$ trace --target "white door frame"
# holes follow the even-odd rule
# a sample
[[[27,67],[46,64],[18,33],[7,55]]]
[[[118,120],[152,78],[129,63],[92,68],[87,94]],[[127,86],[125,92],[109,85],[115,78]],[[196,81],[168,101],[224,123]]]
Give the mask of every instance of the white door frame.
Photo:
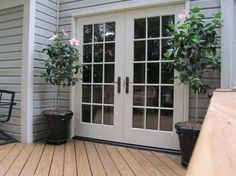
[[[77,31],[77,18],[82,17],[98,15],[110,13],[119,12],[126,10],[130,10],[146,8],[151,7],[178,4],[184,4],[185,8],[185,10],[189,11],[190,7],[190,0],[150,0],[146,1],[140,0],[133,0],[132,2],[130,1],[121,2],[117,3],[117,5],[112,4],[102,5],[98,7],[90,7],[78,10],[78,12],[74,13],[71,14],[71,33],[72,37],[76,37],[78,36]],[[185,85],[184,92],[184,105],[183,109],[184,113],[184,120],[188,120],[189,118],[189,88]],[[75,103],[76,98],[79,98],[78,93],[76,96],[76,91],[80,91],[78,87],[79,86],[75,86],[71,88],[70,108],[73,112],[76,110],[77,106]],[[71,122],[71,136],[74,136],[75,132],[75,126],[76,124],[74,118]]]

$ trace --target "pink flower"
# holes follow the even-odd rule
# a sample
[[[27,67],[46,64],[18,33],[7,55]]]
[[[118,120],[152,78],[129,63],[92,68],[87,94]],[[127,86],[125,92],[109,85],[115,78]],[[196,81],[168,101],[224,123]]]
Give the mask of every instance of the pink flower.
[[[180,14],[178,16],[179,19],[186,19],[188,15],[188,11],[184,10],[182,10]]]
[[[72,46],[78,46],[79,45],[79,41],[77,39],[74,38],[70,40],[69,41]]]
[[[68,34],[63,28],[61,29],[64,36],[68,37]]]
[[[48,40],[55,40],[58,36],[59,35],[55,35],[55,34]]]

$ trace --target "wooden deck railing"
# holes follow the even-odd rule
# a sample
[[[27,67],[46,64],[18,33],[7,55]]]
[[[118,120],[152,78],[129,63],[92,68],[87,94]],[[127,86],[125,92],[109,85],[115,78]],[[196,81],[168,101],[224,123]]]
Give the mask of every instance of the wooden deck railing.
[[[187,176],[232,176],[236,174],[236,91],[230,90],[218,90],[214,92],[214,93],[205,119],[194,151],[187,172]]]

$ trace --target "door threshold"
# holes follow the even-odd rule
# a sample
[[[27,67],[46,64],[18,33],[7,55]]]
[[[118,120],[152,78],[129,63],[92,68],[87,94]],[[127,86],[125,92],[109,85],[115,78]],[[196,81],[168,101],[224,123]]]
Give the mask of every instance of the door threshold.
[[[81,140],[86,141],[92,142],[105,144],[110,145],[125,147],[137,149],[142,150],[152,151],[166,153],[177,155],[180,155],[180,150],[167,149],[163,148],[154,147],[139,145],[126,143],[111,141],[98,139],[92,138],[83,137],[79,136],[74,136],[73,139]]]

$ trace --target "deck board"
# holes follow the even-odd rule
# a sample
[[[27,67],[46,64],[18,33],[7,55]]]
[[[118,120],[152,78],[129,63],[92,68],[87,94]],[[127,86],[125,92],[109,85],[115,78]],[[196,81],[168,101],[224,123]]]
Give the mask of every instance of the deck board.
[[[121,147],[77,140],[69,140],[66,144],[56,145],[45,144],[44,142],[40,142],[28,145],[18,143],[8,144],[0,147],[0,175],[12,176],[10,175],[19,176],[47,175],[52,176],[103,176],[127,176],[131,175],[133,176],[137,175],[143,176],[147,175],[154,176],[185,176],[185,168],[183,168],[179,162],[179,156],[174,156],[167,154]]]
[[[52,161],[54,150],[55,146],[48,144],[47,144],[44,150],[38,166],[36,171],[35,175],[40,176],[48,176],[50,172],[50,169]]]
[[[4,159],[4,160],[1,161],[0,166],[0,176],[1,176],[5,175],[7,171],[18,156],[24,147],[26,145],[19,143],[15,145],[13,149],[9,152],[8,153]]]
[[[64,165],[65,149],[65,145],[59,145],[55,147],[55,150],[51,167],[49,176],[63,176],[64,172]]]
[[[163,175],[149,160],[142,155],[144,154],[141,154],[141,152],[135,149],[128,149],[131,153],[136,159],[144,168],[147,173],[151,176],[163,176]]]

